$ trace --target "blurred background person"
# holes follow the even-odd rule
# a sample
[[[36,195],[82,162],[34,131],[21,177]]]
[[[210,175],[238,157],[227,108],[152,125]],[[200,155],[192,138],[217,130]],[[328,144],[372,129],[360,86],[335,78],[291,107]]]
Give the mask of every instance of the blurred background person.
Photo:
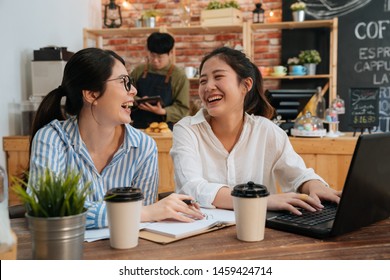
[[[162,101],[155,104],[147,103],[138,104],[137,110],[133,110],[131,116],[133,121],[132,125],[137,128],[147,128],[151,122],[167,122],[171,130],[174,124],[189,113],[189,81],[182,69],[174,65],[172,60],[173,56],[174,38],[168,33],[153,32],[147,39],[148,58],[146,63],[139,65],[132,71],[131,76],[135,81],[138,92],[138,97],[160,96]]]

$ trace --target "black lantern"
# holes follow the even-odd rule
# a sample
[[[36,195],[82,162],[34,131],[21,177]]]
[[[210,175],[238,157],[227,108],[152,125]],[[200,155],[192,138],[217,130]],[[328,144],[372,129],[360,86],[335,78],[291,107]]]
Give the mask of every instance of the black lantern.
[[[105,4],[104,17],[104,25],[109,28],[117,28],[121,26],[122,24],[121,9],[119,5],[116,5],[115,0],[110,0],[109,4]]]
[[[256,8],[252,11],[253,15],[253,23],[264,23],[264,14],[265,12],[263,8],[261,3],[259,3],[255,4]]]

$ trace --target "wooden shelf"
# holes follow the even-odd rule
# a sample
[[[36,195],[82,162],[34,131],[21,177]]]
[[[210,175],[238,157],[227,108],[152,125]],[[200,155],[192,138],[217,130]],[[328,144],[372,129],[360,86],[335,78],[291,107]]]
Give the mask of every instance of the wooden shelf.
[[[330,30],[329,59],[329,74],[324,74],[308,76],[309,75],[299,76],[291,76],[287,75],[282,77],[265,76],[264,79],[271,80],[288,80],[311,79],[328,79],[329,89],[329,106],[331,106],[331,102],[336,98],[337,86],[337,53],[338,31],[338,18],[334,18],[329,20],[308,20],[301,22],[281,22],[258,24],[251,24],[249,30],[250,28],[250,44],[247,50],[254,58],[253,48],[254,34],[267,31],[268,30],[281,30],[304,29],[323,28],[327,28]]]
[[[141,35],[159,31],[162,32],[168,32],[176,35],[191,34],[205,34],[226,33],[233,32],[231,33],[243,32],[243,25],[233,25],[229,26],[187,26],[169,27],[165,26],[150,28],[146,27],[138,28],[116,28],[94,29],[84,29],[84,39],[88,38],[96,40],[97,37],[103,36],[107,37],[114,36],[122,36],[126,37],[132,34]]]
[[[306,20],[308,21],[298,22],[280,22],[272,23],[256,24],[252,24],[250,28],[254,31],[258,30],[273,29],[293,29],[314,28],[332,28],[335,24],[334,20]]]
[[[263,76],[263,79],[274,80],[286,79],[290,80],[301,79],[329,79],[330,77],[330,75],[328,74],[321,74],[317,75],[310,75],[294,76],[288,75],[280,77],[272,76]]]
[[[254,35],[257,32],[264,32],[268,30],[283,30],[299,29],[326,28],[330,28],[329,63],[329,74],[324,74],[309,76],[293,76],[275,77],[267,76],[262,78],[269,80],[287,80],[318,79],[328,79],[329,83],[329,102],[336,98],[337,84],[337,62],[338,18],[328,20],[308,20],[301,22],[292,22],[258,23],[254,24],[247,22],[238,25],[220,26],[203,26],[199,25],[193,26],[163,26],[151,28],[117,28],[111,29],[107,28],[103,29],[84,29],[84,47],[88,47],[90,40],[94,41],[96,47],[103,48],[103,37],[118,36],[128,37],[134,35],[146,35],[156,31],[171,33],[174,37],[176,35],[209,34],[230,33],[242,33],[242,44],[245,53],[254,58],[253,48],[254,40]],[[190,81],[197,81],[197,78],[195,78]]]
[[[159,28],[150,28],[144,27],[146,28],[117,28],[97,29],[84,29],[84,34],[86,34],[89,36],[127,36],[131,34],[140,34],[140,35],[157,31],[159,31]]]
[[[223,33],[221,34],[232,33],[242,33],[242,43],[244,50],[249,49],[250,40],[249,39],[250,34],[249,31],[250,22],[244,22],[243,24],[222,26],[204,26],[200,25],[188,26],[162,26],[151,28],[119,28],[89,29],[83,29],[83,44],[84,48],[90,46],[90,41],[94,41],[94,46],[99,48],[103,48],[103,37],[118,36],[128,37],[134,35],[144,35],[146,36],[151,33],[156,31],[163,32],[167,32],[172,34],[173,36],[178,35],[185,35],[212,34],[216,34]]]
[[[185,34],[201,34],[230,33],[230,32],[235,33],[242,32],[243,30],[243,25],[231,25],[227,26],[199,26],[177,27],[166,27],[167,32],[180,35]]]

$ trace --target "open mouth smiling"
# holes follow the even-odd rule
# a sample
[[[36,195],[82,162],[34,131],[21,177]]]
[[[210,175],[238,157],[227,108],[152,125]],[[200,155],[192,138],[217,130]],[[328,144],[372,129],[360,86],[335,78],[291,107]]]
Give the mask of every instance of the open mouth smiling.
[[[206,100],[210,103],[212,103],[218,101],[222,99],[222,96],[218,95],[215,95],[210,97]]]
[[[129,108],[133,107],[133,102],[126,102],[122,104],[121,107],[125,109],[131,109]]]

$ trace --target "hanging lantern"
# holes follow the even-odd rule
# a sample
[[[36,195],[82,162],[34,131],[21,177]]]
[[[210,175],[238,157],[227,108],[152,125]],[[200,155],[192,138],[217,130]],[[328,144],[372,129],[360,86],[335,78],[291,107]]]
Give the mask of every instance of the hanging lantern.
[[[255,4],[256,8],[252,11],[253,17],[253,23],[264,23],[264,16],[265,12],[263,8],[261,3],[259,3]]]
[[[104,17],[104,25],[109,28],[117,28],[121,26],[122,25],[122,21],[121,10],[120,6],[115,3],[115,0],[110,0],[109,4],[105,4]]]

